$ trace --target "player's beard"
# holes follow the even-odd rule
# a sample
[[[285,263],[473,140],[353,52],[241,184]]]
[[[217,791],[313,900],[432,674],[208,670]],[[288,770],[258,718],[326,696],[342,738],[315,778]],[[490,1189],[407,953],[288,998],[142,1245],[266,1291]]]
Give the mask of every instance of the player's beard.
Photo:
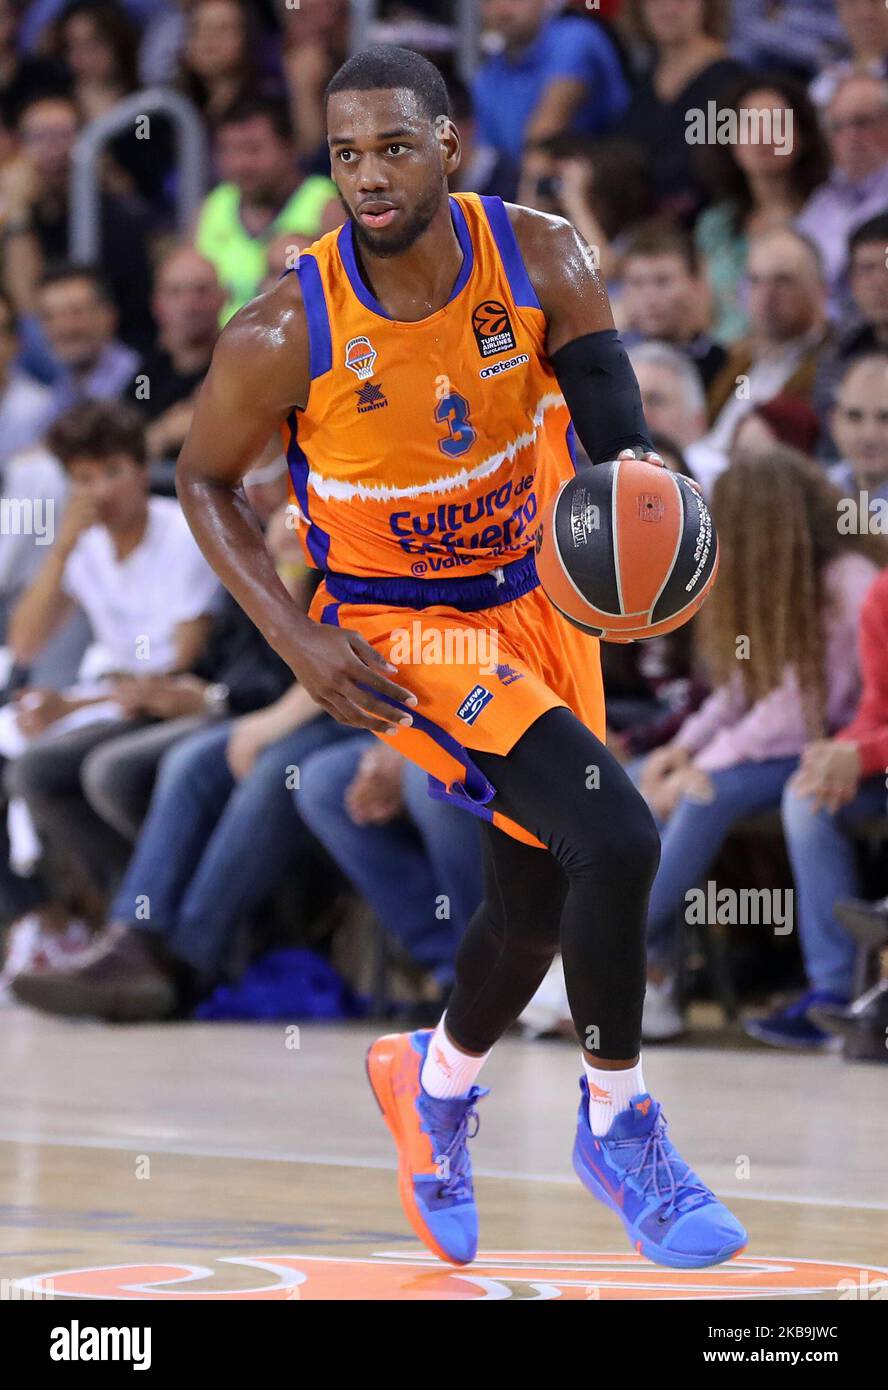
[[[407,216],[400,229],[393,233],[387,231],[373,232],[344,204],[356,237],[361,246],[378,258],[391,258],[404,253],[414,244],[430,225],[440,206],[444,192],[439,186],[427,193]]]

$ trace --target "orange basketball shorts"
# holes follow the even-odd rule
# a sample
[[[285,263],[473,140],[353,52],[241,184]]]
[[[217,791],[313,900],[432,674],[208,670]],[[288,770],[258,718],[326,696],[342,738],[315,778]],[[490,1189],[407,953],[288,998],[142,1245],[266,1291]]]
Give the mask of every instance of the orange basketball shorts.
[[[492,574],[434,582],[395,578],[365,579],[328,574],[317,590],[310,611],[311,618],[357,632],[399,670],[395,680],[416,695],[418,706],[408,710],[414,723],[382,738],[429,774],[431,794],[465,807],[523,842],[538,846],[538,839],[512,819],[488,807],[496,790],[470,757],[473,750],[505,755],[540,716],[553,707],[567,706],[603,742],[605,735],[605,711],[598,642],[572,626],[553,608],[537,582],[532,554]]]

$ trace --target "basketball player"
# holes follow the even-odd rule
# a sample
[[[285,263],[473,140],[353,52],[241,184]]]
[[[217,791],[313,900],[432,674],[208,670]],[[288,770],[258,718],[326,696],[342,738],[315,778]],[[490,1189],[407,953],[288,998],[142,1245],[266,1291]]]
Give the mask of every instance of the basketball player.
[[[744,1247],[746,1232],[671,1146],[659,1105],[646,1091],[639,1057],[646,907],[660,849],[648,807],[603,743],[605,719],[597,642],[563,621],[537,585],[532,546],[537,517],[571,472],[574,430],[594,463],[635,452],[653,459],[638,391],[589,250],[566,221],[472,194],[448,196],[447,178],[459,165],[459,141],[439,72],[415,52],[387,47],[366,49],[342,66],[327,90],[328,142],[347,222],[303,253],[299,267],[232,319],[219,341],[178,466],[179,495],[195,535],[216,572],[319,705],[346,724],[371,730],[429,772],[432,794],[448,796],[482,818],[486,897],[460,943],[452,996],[437,1029],[381,1038],[367,1054],[371,1084],[398,1146],[401,1200],[416,1232],[443,1260],[467,1264],[477,1252],[477,1223],[467,1142],[477,1121],[478,1075],[494,1043],[517,1019],[560,950],[584,1065],[574,1165],[585,1186],[619,1214],[635,1248],[662,1264],[690,1268],[723,1261]],[[307,619],[280,583],[238,482],[282,420],[305,553],[325,574]]]

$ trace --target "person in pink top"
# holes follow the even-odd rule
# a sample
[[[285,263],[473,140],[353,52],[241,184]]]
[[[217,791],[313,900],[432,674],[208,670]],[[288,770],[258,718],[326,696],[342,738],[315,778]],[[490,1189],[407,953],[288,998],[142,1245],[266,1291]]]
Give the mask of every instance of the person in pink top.
[[[782,808],[784,831],[795,878],[801,945],[809,987],[795,1004],[747,1027],[759,1040],[777,1046],[820,1048],[829,1043],[835,1017],[852,1012],[836,1007],[851,996],[855,945],[836,917],[836,905],[858,896],[861,890],[852,832],[861,821],[888,815],[886,775],[888,768],[888,570],[882,572],[869,590],[862,611],[859,638],[863,691],[855,717],[832,738],[815,740],[806,747],[799,768],[784,789]],[[887,1021],[888,981],[884,980],[856,1004],[852,1022],[868,1010]]]
[[[645,1036],[658,1041],[681,1033],[684,1024],[674,991],[676,928],[690,891],[704,881],[733,825],[749,815],[779,806],[785,784],[797,768],[805,746],[847,725],[858,701],[857,632],[862,603],[877,574],[881,540],[840,534],[837,525],[839,495],[820,470],[795,451],[779,448],[756,455],[740,455],[717,480],[711,500],[721,551],[720,575],[698,622],[699,651],[714,691],[669,744],[650,755],[638,774],[638,784],[662,826],[662,853],[650,900],[648,920],[648,987],[645,1005]]]

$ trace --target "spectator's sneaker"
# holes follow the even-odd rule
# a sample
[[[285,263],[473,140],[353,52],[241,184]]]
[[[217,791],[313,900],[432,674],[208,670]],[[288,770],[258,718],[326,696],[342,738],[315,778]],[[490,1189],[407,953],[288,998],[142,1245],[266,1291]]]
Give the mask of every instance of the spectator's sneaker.
[[[573,1157],[574,1168],[583,1185],[620,1217],[635,1251],[660,1264],[676,1268],[702,1268],[728,1260],[744,1248],[748,1239],[746,1231],[718,1198],[684,1162],[666,1135],[667,1126],[659,1105],[646,1093],[633,1096],[629,1109],[616,1115],[606,1136],[593,1136],[588,1121],[588,1084],[585,1077],[580,1080],[581,1098]]]
[[[441,1260],[460,1265],[470,1263],[476,1256],[478,1225],[467,1140],[477,1134],[478,1120],[475,1103],[489,1091],[474,1085],[466,1097],[442,1100],[431,1097],[422,1087],[419,1077],[433,1030],[383,1036],[370,1047],[367,1056],[367,1073],[373,1092],[396,1143],[399,1161],[399,1190],[405,1213],[416,1234]]]
[[[643,1007],[642,1034],[644,1042],[663,1042],[679,1038],[685,1031],[685,1021],[683,1013],[676,1000],[675,978],[669,977],[660,983],[648,979]]]
[[[0,996],[11,994],[10,986],[15,978],[23,973],[47,970],[62,964],[87,948],[92,935],[86,925],[78,919],[70,919],[60,927],[48,924],[40,910],[22,916],[12,924],[8,933],[5,956],[0,974]]]
[[[168,1018],[176,1008],[177,994],[171,971],[164,966],[144,931],[114,925],[109,928],[86,949],[51,967],[22,970],[13,979],[9,989],[18,1000],[40,1010],[69,1017],[88,1016],[115,1022],[141,1022]]]
[[[828,991],[810,989],[805,992],[799,999],[763,1018],[750,1018],[743,1021],[744,1031],[751,1037],[770,1046],[791,1049],[819,1050],[834,1046],[831,1037],[813,1021],[808,1011],[819,1005],[844,1005],[848,1002],[844,997]]]
[[[888,1027],[888,980],[880,980],[867,991],[852,1002],[844,1006],[824,1003],[812,1005],[809,1016],[816,1025],[829,1033],[847,1040],[866,1033],[879,1037],[883,1048]]]

